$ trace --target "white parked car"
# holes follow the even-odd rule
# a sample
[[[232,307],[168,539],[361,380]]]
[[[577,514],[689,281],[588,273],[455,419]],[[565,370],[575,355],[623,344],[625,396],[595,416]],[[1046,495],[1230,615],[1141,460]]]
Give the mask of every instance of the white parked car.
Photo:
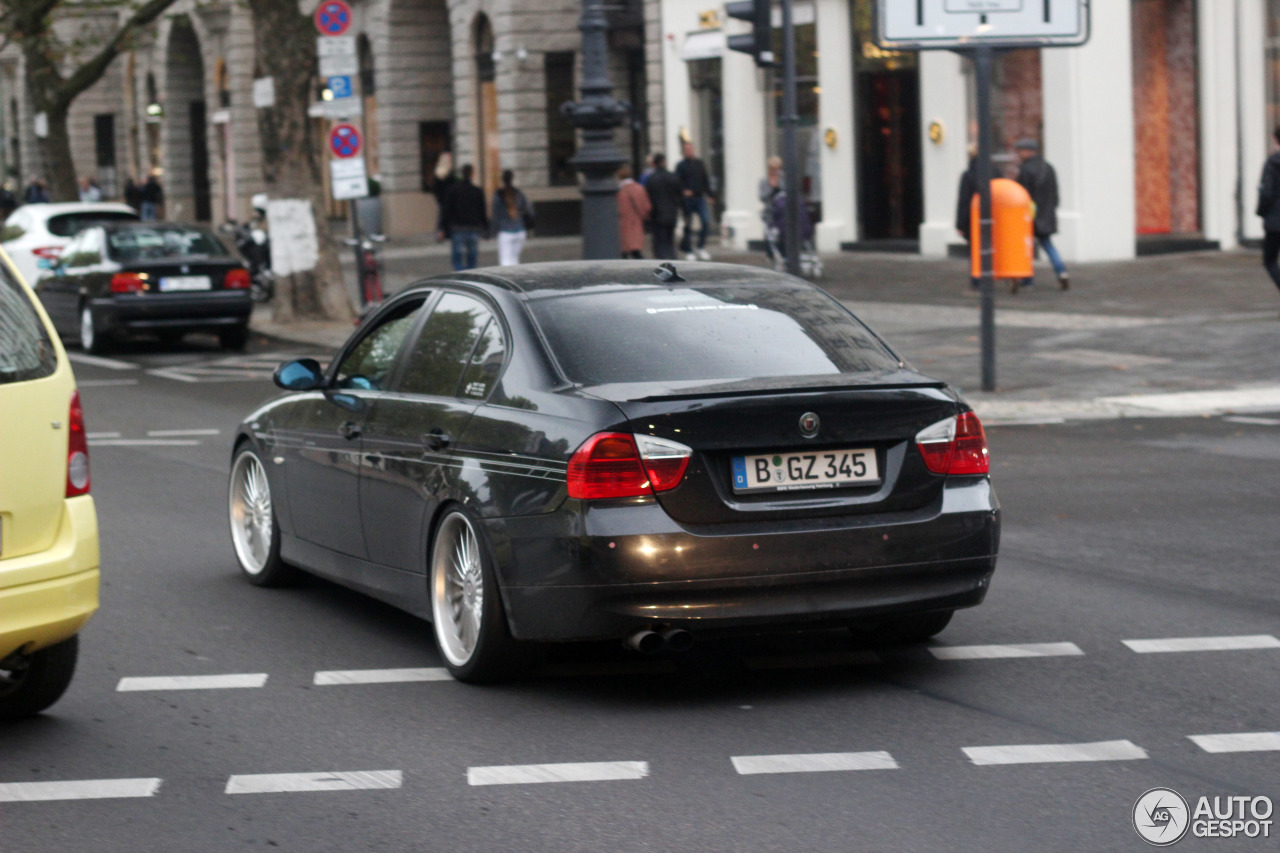
[[[0,234],[0,243],[28,284],[34,287],[42,272],[53,267],[64,248],[81,229],[91,222],[131,220],[140,218],[133,208],[121,203],[88,202],[29,204],[21,206],[8,217]]]

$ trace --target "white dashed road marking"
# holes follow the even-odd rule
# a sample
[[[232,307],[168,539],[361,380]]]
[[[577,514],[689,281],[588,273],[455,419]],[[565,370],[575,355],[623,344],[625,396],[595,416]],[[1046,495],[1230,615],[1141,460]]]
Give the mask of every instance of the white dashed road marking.
[[[329,685],[342,685],[414,682],[449,681],[454,680],[446,668],[403,668],[401,669],[377,669],[315,672],[314,684],[318,686]]]
[[[963,751],[975,765],[1086,762],[1147,759],[1147,751],[1127,740],[1071,744],[1016,745],[976,747],[963,747]]]
[[[88,443],[93,446],[147,447],[173,446],[197,446],[201,444],[200,440],[186,439],[125,439],[121,438],[101,439],[89,438]]]
[[[147,437],[160,438],[196,437],[199,436],[217,436],[222,432],[218,429],[188,429],[186,430],[148,430]]]
[[[959,660],[1044,657],[1057,656],[1079,656],[1085,654],[1076,644],[1067,642],[1043,643],[933,647],[929,648],[930,653],[939,660]]]
[[[82,353],[71,352],[67,354],[68,359],[75,363],[114,370],[134,370],[139,369],[139,365],[129,362],[89,355]]]
[[[139,384],[138,380],[134,379],[122,379],[118,380],[78,380],[76,385],[80,388],[114,387],[125,386],[134,386]]]
[[[1124,644],[1136,653],[1162,653],[1208,651],[1221,651],[1280,648],[1280,640],[1271,635],[1249,635],[1243,636],[1191,637],[1182,638],[1123,640]]]
[[[547,764],[476,767],[467,768],[468,784],[473,786],[627,780],[645,779],[649,774],[648,762],[632,761],[608,762]]]
[[[742,775],[874,770],[898,769],[899,765],[887,751],[871,751],[869,752],[764,755],[752,756],[735,756],[730,759],[738,773]]]
[[[1210,753],[1227,753],[1269,751],[1280,751],[1280,732],[1256,732],[1246,733],[1192,735],[1187,737],[1203,750]]]
[[[1271,426],[1280,426],[1280,419],[1261,417],[1237,416],[1228,416],[1223,419],[1228,422],[1243,424]]]
[[[229,779],[225,790],[225,794],[241,794],[389,789],[399,789],[403,783],[402,772],[398,770],[350,771],[345,772],[233,775]]]
[[[195,377],[187,374],[165,369],[152,369],[147,371],[148,374],[159,377],[189,383],[197,383],[199,380]]]
[[[121,679],[117,688],[117,692],[216,689],[239,688],[262,688],[269,677],[265,672],[255,674],[237,674],[159,677],[129,677]]]
[[[109,439],[117,439],[121,437],[121,432],[87,432],[86,437],[88,441],[97,441]]]
[[[0,802],[22,802],[150,797],[155,795],[163,781],[159,778],[128,778],[122,779],[78,780],[74,781],[5,783],[0,785]]]

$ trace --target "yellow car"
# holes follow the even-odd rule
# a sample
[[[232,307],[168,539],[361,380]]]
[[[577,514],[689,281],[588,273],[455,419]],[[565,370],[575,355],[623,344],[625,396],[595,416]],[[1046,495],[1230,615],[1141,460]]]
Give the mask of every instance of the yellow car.
[[[90,490],[87,439],[79,396],[67,357],[44,311],[5,256],[0,251],[0,720],[36,715],[57,701],[68,687],[76,667],[78,632],[98,608],[99,558],[97,516]]]

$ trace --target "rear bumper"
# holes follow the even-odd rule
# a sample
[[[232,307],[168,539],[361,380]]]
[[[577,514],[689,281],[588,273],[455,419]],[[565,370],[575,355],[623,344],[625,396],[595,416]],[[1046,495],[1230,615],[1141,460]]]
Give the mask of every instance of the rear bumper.
[[[33,651],[58,643],[76,634],[98,608],[99,574],[98,533],[95,508],[91,496],[69,499],[53,546],[44,551],[0,561],[0,660],[18,649]]]
[[[93,300],[93,306],[100,333],[139,331],[162,329],[190,329],[223,327],[247,324],[252,312],[252,301],[248,290],[237,290],[202,293],[183,293],[132,295]]]
[[[936,504],[913,513],[878,516],[847,516],[805,524],[752,525],[756,530],[730,529],[715,532],[683,530],[652,502],[605,509],[589,508],[578,516],[582,535],[557,541],[536,534],[538,526],[556,526],[555,516],[574,511],[569,507],[542,519],[507,519],[497,537],[500,580],[513,636],[534,640],[606,639],[624,636],[637,628],[663,623],[705,633],[729,629],[823,623],[850,623],[873,617],[975,606],[984,599],[995,566],[999,535],[999,504],[987,479],[949,484]]]

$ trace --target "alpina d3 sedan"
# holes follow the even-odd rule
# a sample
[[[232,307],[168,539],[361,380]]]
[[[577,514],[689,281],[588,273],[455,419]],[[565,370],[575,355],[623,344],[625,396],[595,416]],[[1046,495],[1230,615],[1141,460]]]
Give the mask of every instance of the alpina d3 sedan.
[[[326,369],[308,358],[280,365],[275,381],[290,392],[252,412],[237,432],[231,468],[229,506],[233,546],[244,575],[256,585],[278,585],[298,569],[324,576],[431,620],[443,660],[458,679],[484,682],[511,673],[526,642],[621,638],[639,650],[688,647],[695,635],[799,625],[842,625],[886,643],[921,640],[941,631],[955,610],[982,602],[996,561],[1000,520],[983,428],[970,408],[945,384],[915,372],[840,303],[812,284],[757,268],[705,263],[657,268],[642,262],[582,262],[463,272],[423,281],[388,301],[362,325]]]

